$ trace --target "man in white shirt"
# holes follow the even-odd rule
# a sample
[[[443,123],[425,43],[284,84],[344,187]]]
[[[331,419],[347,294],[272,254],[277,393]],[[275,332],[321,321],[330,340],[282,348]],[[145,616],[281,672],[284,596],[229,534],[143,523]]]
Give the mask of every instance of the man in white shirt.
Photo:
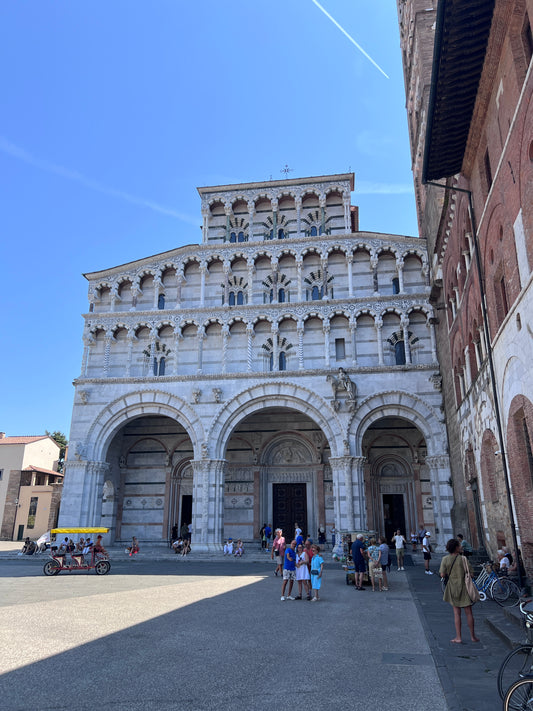
[[[434,574],[429,570],[429,562],[431,559],[431,552],[430,539],[431,533],[427,530],[422,542],[423,553],[425,569],[425,574],[430,575]]]
[[[397,560],[397,570],[400,571],[406,570],[404,568],[404,555],[406,540],[402,534],[401,534],[399,528],[391,540],[395,544]]]

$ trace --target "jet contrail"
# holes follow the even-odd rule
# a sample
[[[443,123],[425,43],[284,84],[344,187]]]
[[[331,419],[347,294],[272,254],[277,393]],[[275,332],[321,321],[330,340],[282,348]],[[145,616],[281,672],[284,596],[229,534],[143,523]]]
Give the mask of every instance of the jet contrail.
[[[150,209],[161,214],[167,215],[197,226],[199,220],[147,199],[135,196],[123,191],[107,186],[76,171],[34,156],[24,149],[12,143],[4,137],[0,135],[0,152],[24,162],[46,172],[55,174],[72,181],[77,182],[95,191],[123,200],[141,207]]]
[[[317,0],[311,0],[333,23],[372,64],[388,79],[390,78],[372,58],[344,29],[325,9]]]

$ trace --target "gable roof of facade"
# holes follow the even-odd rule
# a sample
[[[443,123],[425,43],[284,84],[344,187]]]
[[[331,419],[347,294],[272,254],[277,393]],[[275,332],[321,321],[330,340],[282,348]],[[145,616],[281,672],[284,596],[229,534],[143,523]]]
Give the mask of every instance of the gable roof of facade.
[[[437,13],[432,75],[422,177],[423,182],[449,177],[461,172],[462,165],[488,42],[496,0],[440,0]]]

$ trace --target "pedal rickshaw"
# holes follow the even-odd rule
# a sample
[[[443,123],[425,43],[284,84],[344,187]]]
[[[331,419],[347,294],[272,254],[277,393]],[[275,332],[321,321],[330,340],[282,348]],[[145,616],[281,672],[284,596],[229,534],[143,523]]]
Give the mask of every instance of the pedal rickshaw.
[[[334,550],[337,558],[343,564],[342,566],[346,573],[346,585],[354,584],[355,578],[355,571],[351,553],[351,548],[352,544],[356,539],[358,534],[363,534],[365,546],[371,538],[377,538],[377,531],[365,530],[347,531],[343,530],[339,532],[339,541]],[[368,582],[368,573],[365,573],[365,578]]]
[[[50,555],[51,559],[44,564],[43,573],[48,576],[53,576],[63,571],[86,570],[88,571],[94,569],[97,575],[104,575],[109,572],[111,565],[106,554],[99,553],[94,550],[94,546],[91,546],[89,551],[85,553],[75,552],[67,552],[59,554],[57,551],[50,550]],[[80,527],[76,528],[58,528],[50,530],[50,534],[61,535],[80,534],[103,534],[108,532],[110,528],[98,527]]]

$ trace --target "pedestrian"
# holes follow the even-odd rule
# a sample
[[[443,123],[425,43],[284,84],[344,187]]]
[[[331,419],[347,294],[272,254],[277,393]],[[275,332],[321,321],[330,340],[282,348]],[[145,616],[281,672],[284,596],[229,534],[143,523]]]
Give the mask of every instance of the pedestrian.
[[[224,556],[229,555],[231,556],[233,553],[233,540],[230,536],[230,538],[228,538],[224,546]]]
[[[323,571],[323,566],[324,562],[323,558],[319,555],[320,551],[320,547],[316,544],[312,546],[313,553],[313,557],[311,561],[311,586],[313,593],[312,601],[319,601],[319,591],[321,587],[321,583]]]
[[[510,564],[509,558],[503,549],[498,549],[497,553],[499,561],[499,570],[500,574],[507,575]]]
[[[472,546],[465,540],[462,534],[457,534],[457,536],[456,537],[460,544],[461,546],[463,556],[464,555],[467,557],[471,556],[473,552]]]
[[[295,532],[294,537],[296,540],[298,536],[302,534],[302,529],[300,528],[298,523],[296,521],[295,526]]]
[[[193,529],[192,522],[188,524],[187,529],[187,537],[189,542],[191,542],[192,538],[192,531]]]
[[[318,540],[319,544],[325,544],[326,542],[326,535],[325,528],[323,524],[319,524],[318,535]]]
[[[364,538],[363,534],[357,534],[356,539],[352,545],[351,550],[354,567],[354,580],[355,588],[360,591],[364,591],[363,582],[363,578],[366,571],[366,563],[365,559],[367,555],[364,544]]]
[[[423,527],[421,525],[418,530],[418,541],[420,544],[421,546],[423,543],[423,539],[425,535],[425,531]]]
[[[234,553],[235,558],[236,557],[242,557],[244,553],[244,545],[241,539],[238,539]]]
[[[181,527],[180,532],[182,539],[187,539],[188,535],[188,527],[187,523],[184,522]]]
[[[139,546],[137,538],[134,535],[132,538],[132,542],[129,548],[128,549],[130,558],[133,555],[137,554],[139,551]]]
[[[261,547],[262,550],[266,548],[267,544],[266,533],[266,524],[263,524],[262,528],[260,529]]]
[[[298,600],[302,600],[302,588],[305,588],[307,596],[307,600],[311,600],[311,595],[310,574],[308,566],[308,557],[305,548],[301,544],[296,547],[296,580],[298,584],[298,594],[295,599]]]
[[[267,553],[270,548],[270,544],[272,532],[272,528],[270,524],[267,524],[265,528],[265,533],[267,541],[266,549]]]
[[[178,530],[178,526],[176,523],[172,526],[171,535],[172,541],[176,541],[178,538],[179,533]]]
[[[276,566],[274,573],[276,577],[278,573],[282,574],[284,561],[285,547],[285,539],[282,534],[282,529],[277,528],[275,532],[274,540],[272,546],[271,556],[271,560],[275,560]]]
[[[406,543],[406,540],[401,533],[399,528],[391,540],[391,542],[395,544],[397,563],[397,570],[401,571],[405,570],[404,565],[404,555]]]
[[[452,605],[454,614],[455,636],[450,642],[458,644],[462,644],[461,623],[461,609],[464,609],[465,614],[471,637],[472,642],[480,642],[475,634],[472,607],[472,602],[468,594],[465,583],[465,569],[461,554],[461,546],[458,540],[450,539],[445,547],[449,554],[442,559],[439,571],[442,579],[447,581],[442,599]],[[465,560],[472,576],[474,572],[469,562]]]
[[[380,551],[380,562],[382,567],[383,575],[383,590],[388,592],[388,576],[387,574],[390,569],[390,551],[389,547],[386,542],[386,538],[383,536],[379,539],[380,543],[379,547]]]
[[[379,591],[382,591],[382,586],[383,572],[380,560],[381,558],[381,552],[376,542],[376,538],[371,538],[367,553],[369,558],[369,575],[372,587],[372,591],[375,591],[375,580],[378,580],[379,587]]]
[[[431,533],[427,530],[422,540],[422,545],[424,561],[425,569],[425,574],[430,575],[434,575],[429,569],[429,562],[431,559],[431,548],[430,539]]]
[[[418,536],[416,532],[417,531],[411,531],[410,538],[411,543],[413,552],[416,552],[417,548],[418,540]]]
[[[281,601],[290,600],[296,599],[291,594],[293,585],[296,578],[296,542],[294,539],[285,551],[283,570],[283,579],[281,595]],[[285,590],[288,582],[289,583],[287,599],[285,597]]]

